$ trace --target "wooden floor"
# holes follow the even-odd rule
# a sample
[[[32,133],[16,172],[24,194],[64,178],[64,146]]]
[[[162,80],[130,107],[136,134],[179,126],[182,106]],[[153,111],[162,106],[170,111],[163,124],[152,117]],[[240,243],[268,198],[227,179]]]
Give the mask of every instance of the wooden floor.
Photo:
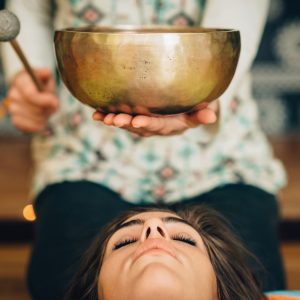
[[[27,291],[25,278],[26,276],[26,268],[30,252],[30,245],[24,244],[26,245],[0,245],[0,300],[29,300],[30,298]]]
[[[30,245],[27,244],[23,245],[0,245],[0,300],[30,300],[26,287],[25,280],[25,276],[27,263],[30,252]],[[285,244],[282,246],[282,250],[286,267],[288,280],[288,285],[289,289],[296,289],[300,290],[300,262],[299,258],[300,252],[300,242],[295,244]]]

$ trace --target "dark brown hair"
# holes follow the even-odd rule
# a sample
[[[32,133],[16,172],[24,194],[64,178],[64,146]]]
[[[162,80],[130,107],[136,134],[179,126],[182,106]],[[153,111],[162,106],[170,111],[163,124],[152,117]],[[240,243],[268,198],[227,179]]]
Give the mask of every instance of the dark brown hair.
[[[67,294],[64,300],[94,300],[98,299],[98,279],[106,247],[109,240],[120,224],[129,218],[139,213],[153,211],[162,211],[174,213],[188,222],[198,231],[204,242],[217,279],[218,299],[223,300],[255,300],[264,299],[259,286],[249,268],[247,262],[254,257],[243,247],[241,243],[234,234],[226,220],[220,214],[205,206],[196,206],[178,210],[174,210],[158,207],[141,207],[125,212],[105,227],[88,250],[82,261],[80,269],[74,278]]]

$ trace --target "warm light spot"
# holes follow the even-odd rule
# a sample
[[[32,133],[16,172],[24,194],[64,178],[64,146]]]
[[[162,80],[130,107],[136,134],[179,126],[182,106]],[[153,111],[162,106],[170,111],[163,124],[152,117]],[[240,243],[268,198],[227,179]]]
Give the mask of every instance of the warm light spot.
[[[26,205],[23,210],[23,214],[24,218],[28,221],[34,221],[36,218],[34,210],[32,205],[30,204],[28,205]]]

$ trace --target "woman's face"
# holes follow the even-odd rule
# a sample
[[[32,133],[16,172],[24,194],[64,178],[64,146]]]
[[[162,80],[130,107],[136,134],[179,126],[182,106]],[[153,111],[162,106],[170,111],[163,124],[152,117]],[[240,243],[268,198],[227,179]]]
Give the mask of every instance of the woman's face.
[[[144,212],[136,215],[126,220],[112,236],[108,243],[100,273],[98,285],[98,294],[100,300],[123,300],[152,299],[159,300],[163,299],[198,300],[217,300],[217,287],[215,275],[202,239],[196,230],[177,215],[166,212]]]

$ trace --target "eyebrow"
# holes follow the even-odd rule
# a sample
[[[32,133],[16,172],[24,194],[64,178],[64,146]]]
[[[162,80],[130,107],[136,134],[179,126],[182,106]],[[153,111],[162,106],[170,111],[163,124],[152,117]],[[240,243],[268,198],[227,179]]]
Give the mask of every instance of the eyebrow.
[[[121,229],[131,227],[129,226],[142,225],[145,223],[145,220],[141,219],[134,219],[127,222],[118,225],[115,231],[116,232]],[[181,223],[192,227],[192,225],[190,223],[183,219],[176,217],[171,216],[167,217],[164,217],[160,219],[165,223]]]

